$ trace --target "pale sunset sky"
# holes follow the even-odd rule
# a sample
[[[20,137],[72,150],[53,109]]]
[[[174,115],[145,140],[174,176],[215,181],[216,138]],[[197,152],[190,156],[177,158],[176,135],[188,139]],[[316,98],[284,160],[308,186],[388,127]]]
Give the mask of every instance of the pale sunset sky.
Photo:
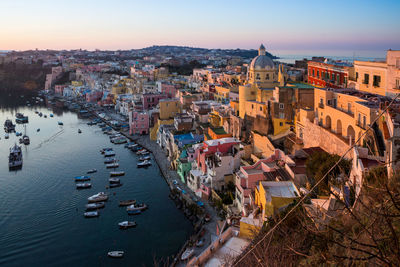
[[[277,51],[326,50],[367,51],[383,51],[389,49],[400,49],[400,0],[338,0],[334,1],[264,0],[204,0],[200,1],[184,0],[149,0],[143,1],[127,0],[0,0],[0,50],[55,49],[105,49],[110,50],[140,48],[155,45],[180,45],[210,48],[256,48],[263,42],[268,50]]]

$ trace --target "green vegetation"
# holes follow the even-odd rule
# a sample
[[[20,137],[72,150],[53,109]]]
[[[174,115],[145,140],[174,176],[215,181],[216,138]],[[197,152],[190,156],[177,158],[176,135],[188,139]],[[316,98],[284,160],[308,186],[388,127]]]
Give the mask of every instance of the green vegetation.
[[[307,160],[306,165],[306,172],[311,184],[313,185],[322,179],[325,174],[331,169],[340,158],[340,156],[336,155],[332,155],[326,152],[316,152]],[[337,166],[325,177],[324,181],[320,183],[318,187],[317,194],[322,194],[329,195],[330,185],[337,185],[335,186],[342,184],[337,179],[341,174],[348,175],[350,171],[351,165],[351,161],[344,159],[342,159],[338,166]]]

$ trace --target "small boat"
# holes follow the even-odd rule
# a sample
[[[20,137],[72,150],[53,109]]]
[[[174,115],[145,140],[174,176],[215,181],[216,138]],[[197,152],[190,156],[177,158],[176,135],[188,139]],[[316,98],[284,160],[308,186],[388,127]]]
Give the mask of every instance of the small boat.
[[[22,124],[24,123],[28,123],[29,121],[27,116],[24,116],[16,118],[16,123]]]
[[[107,151],[113,151],[113,148],[104,148],[100,150],[101,154],[103,154]]]
[[[38,128],[37,131],[38,133],[40,130],[40,128]]]
[[[128,215],[136,215],[141,214],[141,210],[127,210]]]
[[[149,160],[145,160],[145,161],[137,163],[137,167],[139,168],[142,167],[146,167],[151,165],[151,162]]]
[[[91,169],[87,171],[87,174],[89,174],[97,172],[97,170],[95,169]]]
[[[97,217],[99,216],[99,212],[97,211],[89,211],[84,213],[84,217],[89,218]]]
[[[58,120],[58,125],[63,125],[63,122],[59,121]]]
[[[91,183],[77,183],[76,186],[77,189],[84,189],[91,188]]]
[[[21,147],[16,144],[14,146],[10,148],[9,161],[9,169],[20,168],[21,168],[23,163],[23,159]]]
[[[94,203],[90,203],[85,205],[87,211],[92,210],[101,209],[99,208],[104,208],[105,206],[105,202],[98,202]]]
[[[124,200],[126,201],[121,201],[119,202],[119,206],[129,206],[135,204],[136,204],[136,200]]]
[[[140,156],[145,156],[150,154],[150,152],[146,150],[144,151],[142,151],[135,153]]]
[[[112,139],[111,142],[113,142],[115,144],[122,144],[127,142],[127,139],[124,137],[119,137],[115,139]]]
[[[88,198],[89,203],[98,202],[106,201],[108,200],[108,196],[107,194],[103,192],[99,192],[99,193],[92,196]]]
[[[16,113],[16,118],[22,118],[25,116],[21,113]]]
[[[107,253],[108,256],[114,258],[122,258],[124,254],[124,251],[111,251]]]
[[[77,176],[73,178],[76,180],[74,181],[89,181],[90,179],[90,177],[88,176]]]
[[[6,132],[4,138],[7,139],[9,138],[9,134],[7,133]]]
[[[115,152],[112,150],[110,151],[105,151],[104,153],[104,157],[108,157],[115,156]]]
[[[16,132],[15,135],[18,136],[22,136],[22,133],[18,132]]]
[[[81,129],[78,129],[78,133],[82,133]]]
[[[42,117],[43,116],[42,112],[39,112],[39,116]]]
[[[137,160],[141,161],[144,161],[149,160],[152,158],[148,155],[144,156],[139,157],[139,159]]]
[[[109,178],[109,183],[112,184],[116,184],[120,183],[120,179],[118,178]]]
[[[113,162],[115,163],[106,164],[106,168],[115,168],[119,167],[119,163],[117,163]]]
[[[47,115],[42,116],[45,118],[47,118]]]
[[[39,113],[36,109],[35,112],[35,114],[38,114]]]
[[[132,227],[136,227],[137,225],[135,221],[125,221],[118,223],[120,229],[127,229]]]
[[[27,145],[29,145],[30,144],[30,140],[28,136],[26,135],[24,135],[22,139],[24,144]]]
[[[119,187],[123,185],[122,183],[111,183],[109,186],[110,188],[114,188]]]
[[[52,114],[50,114],[50,117],[54,117],[54,115]]]
[[[126,210],[129,211],[134,211],[138,210],[142,211],[148,208],[149,207],[145,204],[144,203],[136,204],[138,203],[134,204],[133,204],[127,207]]]
[[[109,158],[104,161],[105,164],[109,164],[112,163],[117,162],[117,159],[115,158]]]
[[[125,174],[125,172],[123,171],[112,171],[114,172],[110,172],[110,175],[111,177],[116,176],[124,176]]]
[[[192,248],[187,248],[183,253],[181,256],[181,260],[183,261],[188,259],[193,255],[194,251],[194,249]]]

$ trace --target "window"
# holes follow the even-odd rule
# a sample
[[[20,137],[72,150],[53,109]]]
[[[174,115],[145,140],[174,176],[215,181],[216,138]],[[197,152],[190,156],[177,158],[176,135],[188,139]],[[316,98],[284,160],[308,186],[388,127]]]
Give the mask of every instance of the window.
[[[260,111],[262,111],[262,107],[260,105]]]
[[[312,72],[312,76],[315,77],[315,70],[313,68]]]
[[[375,75],[373,77],[373,85],[374,87],[378,87],[380,86],[381,76]]]
[[[319,78],[319,70],[317,70],[317,78]]]
[[[366,116],[363,116],[363,126],[365,129],[366,125]]]
[[[254,109],[254,105],[252,103],[252,109]]]
[[[279,103],[279,109],[284,109],[284,104],[283,103]]]
[[[283,122],[280,122],[280,126],[283,126]]]
[[[358,79],[358,72],[356,72],[356,82]]]
[[[364,79],[363,84],[369,84],[369,74],[364,74]]]
[[[359,112],[358,117],[358,123],[361,124],[361,114]]]
[[[336,75],[337,81],[338,86],[340,83],[340,75],[338,74]]]
[[[347,77],[344,77],[344,84],[347,88]]]
[[[396,79],[396,89],[400,89],[400,79]]]
[[[259,80],[260,80],[260,76],[258,72],[256,75],[256,79]]]
[[[279,114],[279,118],[282,119],[286,118],[285,117],[285,114],[281,112]]]
[[[351,107],[352,107],[351,103],[348,103],[348,112],[351,113]]]
[[[400,68],[400,58],[397,58],[396,61],[396,68]]]
[[[269,78],[269,74],[266,74],[266,80],[267,80],[271,79]]]
[[[328,79],[329,79],[329,73],[327,71],[325,74],[325,78]]]

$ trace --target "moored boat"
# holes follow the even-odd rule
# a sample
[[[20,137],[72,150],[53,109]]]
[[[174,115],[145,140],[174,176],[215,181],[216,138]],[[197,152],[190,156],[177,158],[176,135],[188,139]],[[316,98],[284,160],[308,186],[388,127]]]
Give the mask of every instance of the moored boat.
[[[119,167],[119,163],[113,162],[115,163],[106,164],[106,168],[115,168]]]
[[[120,179],[119,178],[115,178],[111,177],[113,178],[109,178],[109,183],[112,184],[116,184],[120,183]]]
[[[108,151],[105,151],[104,153],[104,157],[108,157],[115,156],[115,152],[112,150]]]
[[[90,177],[88,176],[77,176],[73,178],[76,180],[74,181],[89,181],[90,179]]]
[[[78,129],[78,133],[82,133],[81,129]]]
[[[22,153],[21,147],[16,144],[14,146],[10,148],[9,161],[9,168],[11,169],[18,168],[22,167],[23,162]]]
[[[135,204],[136,204],[136,200],[124,200],[126,201],[121,201],[119,202],[119,206],[129,206]]]
[[[113,151],[113,149],[111,148],[104,148],[100,150],[101,154],[103,154],[107,151]]]
[[[6,133],[15,131],[15,125],[13,124],[11,120],[7,119],[4,124],[4,129]]]
[[[91,169],[87,171],[87,174],[89,174],[97,172],[97,170],[95,169]]]
[[[24,144],[27,145],[29,145],[30,144],[30,140],[28,136],[26,135],[24,135],[22,139]]]
[[[142,167],[146,167],[151,165],[151,162],[148,160],[146,160],[142,162],[138,162],[137,165],[138,168]]]
[[[98,202],[94,203],[90,203],[85,205],[87,211],[92,210],[101,209],[99,208],[104,208],[105,206],[105,202]]]
[[[140,161],[144,161],[149,160],[152,158],[148,155],[144,156],[142,156],[137,159]]]
[[[114,188],[119,187],[123,185],[122,183],[111,183],[109,186],[110,188]]]
[[[194,248],[188,248],[182,253],[181,258],[182,261],[189,259],[192,256],[194,252]]]
[[[138,204],[138,203],[134,204],[133,204],[127,207],[126,210],[129,211],[135,211],[139,210],[142,211],[148,208],[148,206],[146,204],[142,203]]]
[[[97,211],[89,211],[84,213],[84,217],[89,218],[97,217],[99,216],[99,212]]]
[[[137,225],[135,221],[125,221],[118,223],[120,229],[127,229],[132,227],[136,227]]]
[[[109,158],[104,161],[105,164],[109,164],[112,163],[117,162],[117,159],[115,158]]]
[[[63,122],[59,121],[58,120],[58,125],[63,125]]]
[[[112,171],[114,172],[110,172],[110,176],[112,177],[117,176],[121,176],[125,175],[125,172],[123,171]]]
[[[122,258],[124,254],[124,251],[111,251],[107,253],[108,256],[114,258]]]
[[[4,138],[7,139],[9,139],[9,134],[7,133],[6,132]]]
[[[77,183],[76,186],[77,189],[84,189],[91,188],[91,183]]]
[[[106,201],[108,200],[108,196],[107,194],[103,192],[99,192],[99,193],[92,196],[88,198],[89,203],[98,202]]]

